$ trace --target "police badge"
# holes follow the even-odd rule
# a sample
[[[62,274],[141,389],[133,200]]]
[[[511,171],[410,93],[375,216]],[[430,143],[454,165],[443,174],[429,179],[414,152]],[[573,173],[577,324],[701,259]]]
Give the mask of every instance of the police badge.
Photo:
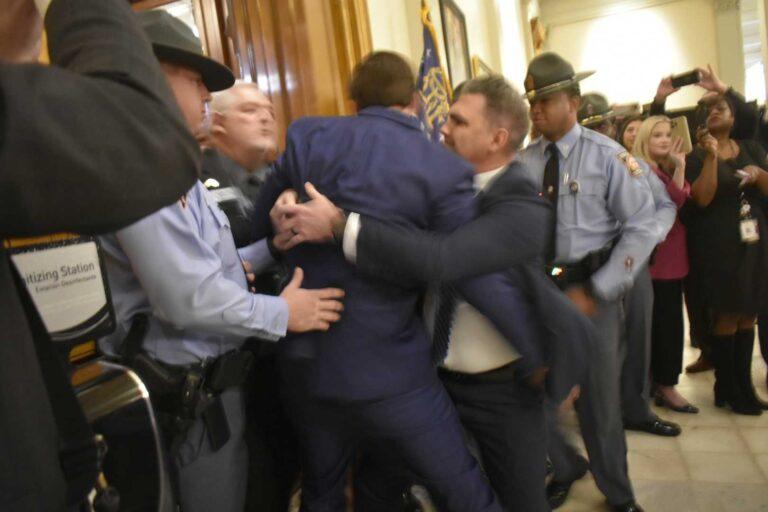
[[[625,151],[619,154],[618,157],[625,166],[629,171],[630,175],[635,178],[641,176],[643,172],[638,162],[632,155]]]

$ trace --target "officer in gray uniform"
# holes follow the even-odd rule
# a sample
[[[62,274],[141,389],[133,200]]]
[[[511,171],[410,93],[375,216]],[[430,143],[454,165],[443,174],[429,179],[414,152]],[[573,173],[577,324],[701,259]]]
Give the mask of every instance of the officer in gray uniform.
[[[624,305],[625,327],[624,331],[626,351],[621,374],[621,393],[624,425],[626,429],[641,431],[662,436],[677,436],[682,431],[678,424],[659,418],[650,408],[650,362],[653,297],[653,288],[648,264],[644,264],[636,276],[633,287],[624,295]],[[667,193],[663,184],[643,160],[638,162],[653,196],[657,234],[657,244],[662,242],[673,225],[677,215],[676,206]],[[582,103],[578,111],[578,122],[586,128],[592,129],[612,138],[615,131],[613,120],[615,114],[604,95],[597,93],[587,93],[582,96]]]
[[[101,239],[117,323],[115,333],[99,341],[101,349],[110,356],[120,356],[139,373],[147,386],[163,432],[177,497],[184,512],[207,511],[240,512],[244,506],[249,457],[244,438],[242,383],[253,357],[240,349],[246,338],[253,336],[276,342],[289,331],[325,330],[339,318],[341,290],[300,290],[301,271],[279,297],[249,293],[243,262],[248,261],[256,271],[273,261],[266,239],[237,250],[228,219],[199,180],[177,202]],[[209,92],[232,86],[234,79],[229,69],[203,56],[199,40],[185,24],[164,11],[148,11],[138,14],[142,26],[150,41],[191,131],[200,125]],[[158,172],[162,172],[162,162],[158,162]]]
[[[606,97],[598,92],[587,93],[582,95],[581,104],[578,110],[578,120],[581,125],[603,134],[612,139],[615,139],[616,132],[615,113],[611,108]]]
[[[579,81],[592,73],[575,73],[572,66],[558,55],[550,52],[538,56],[530,63],[524,84],[531,107],[530,116],[540,136],[521,153],[520,158],[536,182],[542,184],[542,195],[551,201],[555,212],[548,270],[554,280],[568,296],[594,323],[598,337],[594,353],[589,355],[590,365],[577,407],[582,434],[590,459],[589,468],[613,510],[624,512],[639,511],[628,475],[619,388],[623,352],[622,335],[621,300],[657,242],[653,199],[638,163],[616,142],[577,123],[577,111],[580,101]],[[588,465],[561,436],[551,420],[549,453],[554,469],[554,477],[547,489],[552,509],[563,504],[573,482],[585,474]]]

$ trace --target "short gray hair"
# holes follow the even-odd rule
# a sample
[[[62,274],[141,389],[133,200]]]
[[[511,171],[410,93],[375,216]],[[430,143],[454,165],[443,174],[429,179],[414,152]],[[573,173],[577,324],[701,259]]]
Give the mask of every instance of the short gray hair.
[[[530,125],[528,114],[528,107],[522,95],[501,75],[490,75],[469,80],[461,85],[458,96],[469,94],[480,94],[486,99],[486,112],[489,119],[493,124],[509,129],[510,133],[509,149],[512,151],[519,150],[528,133]]]
[[[260,89],[256,83],[241,81],[243,80],[237,80],[232,87],[212,94],[212,97],[210,105],[211,109],[216,112],[223,113],[230,108],[234,101],[233,94],[235,92],[242,89],[252,89],[260,92]]]

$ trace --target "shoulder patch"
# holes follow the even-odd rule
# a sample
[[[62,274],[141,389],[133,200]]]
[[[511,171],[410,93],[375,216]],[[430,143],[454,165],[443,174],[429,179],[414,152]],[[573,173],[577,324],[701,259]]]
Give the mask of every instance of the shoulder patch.
[[[639,164],[635,158],[630,154],[625,151],[618,154],[618,158],[622,163],[628,170],[631,176],[635,178],[641,176],[643,172]]]

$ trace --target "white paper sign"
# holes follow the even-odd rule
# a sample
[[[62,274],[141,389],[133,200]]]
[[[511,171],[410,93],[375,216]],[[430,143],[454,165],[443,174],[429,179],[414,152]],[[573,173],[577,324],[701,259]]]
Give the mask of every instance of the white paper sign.
[[[78,331],[88,331],[104,319],[96,318],[108,305],[96,243],[90,240],[89,242],[73,244],[13,254],[11,257],[35,304],[49,333],[55,338],[57,334],[67,333],[69,336],[78,335]]]

